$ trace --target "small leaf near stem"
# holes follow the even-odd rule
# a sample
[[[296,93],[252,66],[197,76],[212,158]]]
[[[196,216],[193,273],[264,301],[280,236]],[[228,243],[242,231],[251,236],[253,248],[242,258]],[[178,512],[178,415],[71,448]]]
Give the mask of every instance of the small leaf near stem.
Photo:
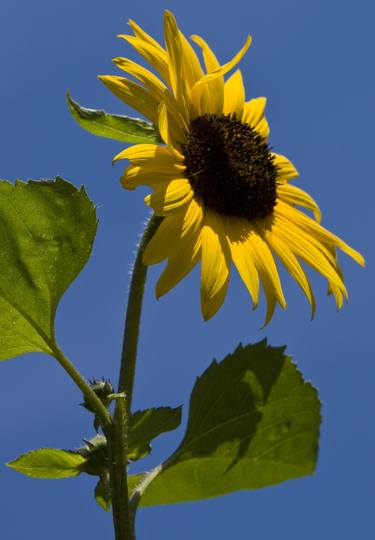
[[[156,144],[163,143],[157,130],[149,123],[140,119],[122,115],[109,114],[102,110],[90,109],[82,106],[71,97],[69,92],[67,92],[67,101],[69,109],[73,117],[80,126],[92,134],[102,137],[129,143],[149,143]]]

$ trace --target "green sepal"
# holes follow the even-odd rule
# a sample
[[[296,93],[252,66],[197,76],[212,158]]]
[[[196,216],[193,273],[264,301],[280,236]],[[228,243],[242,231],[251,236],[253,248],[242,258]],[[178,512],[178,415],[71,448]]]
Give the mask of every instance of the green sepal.
[[[175,429],[181,424],[182,406],[175,408],[168,407],[152,408],[141,411],[138,411],[131,415],[129,423],[128,458],[133,461],[143,458],[151,452],[151,448],[150,441],[164,432],[170,431]]]
[[[50,448],[44,448],[31,451],[20,456],[14,460],[5,465],[29,477],[45,479],[58,479],[78,476],[82,471],[82,467],[86,461],[84,457],[77,452]]]
[[[107,472],[108,468],[107,439],[102,435],[95,435],[92,439],[84,441],[86,445],[76,451],[85,458],[85,460],[81,467],[81,472],[84,472],[90,475],[101,476]]]
[[[158,132],[152,124],[137,118],[121,115],[109,114],[102,110],[91,109],[83,107],[71,97],[69,92],[67,92],[67,101],[69,109],[73,117],[82,128],[93,134],[101,137],[108,138],[127,143],[145,143],[158,144],[163,143]]]
[[[19,181],[14,184],[4,180],[0,182],[0,361],[28,352],[43,352],[52,354],[54,345],[54,319],[59,300],[68,287],[79,274],[90,256],[96,232],[97,222],[95,207],[89,199],[83,187],[78,188],[59,177],[54,180],[30,181],[26,183]]]
[[[108,473],[100,477],[98,482],[96,485],[94,493],[95,499],[101,508],[107,512],[109,512],[111,507],[111,503],[110,482]]]
[[[184,502],[220,496],[237,490],[256,489],[277,484],[286,480],[312,474],[315,468],[317,459],[320,421],[320,404],[317,393],[310,383],[306,382],[290,358],[284,355],[284,348],[268,347],[264,341],[255,345],[240,346],[220,363],[214,362],[196,382],[191,397],[188,423],[185,436],[180,446],[165,463],[149,473],[136,475],[128,479],[135,499],[143,506]]]

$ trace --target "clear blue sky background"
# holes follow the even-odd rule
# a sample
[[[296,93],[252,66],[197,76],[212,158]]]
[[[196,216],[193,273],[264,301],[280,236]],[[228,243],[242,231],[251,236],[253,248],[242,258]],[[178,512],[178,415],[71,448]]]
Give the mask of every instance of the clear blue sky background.
[[[366,255],[367,267],[365,271],[343,256],[342,260],[350,295],[350,303],[337,313],[332,299],[326,297],[323,279],[312,277],[319,304],[315,322],[310,322],[308,305],[295,284],[283,274],[289,310],[277,313],[267,330],[260,330],[264,315],[264,301],[257,312],[252,312],[245,288],[237,277],[233,278],[225,305],[213,320],[205,324],[200,318],[198,272],[194,273],[165,298],[156,303],[153,287],[161,268],[152,268],[146,294],[135,401],[135,407],[186,404],[194,380],[214,357],[221,359],[239,343],[257,342],[266,336],[273,345],[286,344],[304,375],[318,387],[324,405],[320,455],[316,475],[256,492],[243,492],[205,502],[141,510],[138,521],[138,540],[158,539],[169,540],[243,538],[305,540],[333,538],[370,540],[374,539],[374,357],[373,352],[374,178],[373,135],[374,117],[373,24],[375,10],[370,0],[345,1],[331,0],[197,1],[143,2],[95,1],[2,0],[0,10],[0,54],[1,176],[9,180],[61,176],[85,187],[98,208],[100,227],[92,259],[63,300],[57,318],[58,341],[87,377],[106,376],[116,381],[129,265],[146,210],[142,192],[124,192],[118,183],[122,165],[111,168],[111,159],[123,146],[117,142],[96,138],[82,131],[69,116],[64,95],[67,87],[81,104],[120,113],[131,113],[98,82],[96,74],[114,74],[111,58],[121,55],[138,58],[127,45],[114,36],[127,31],[126,20],[132,18],[161,40],[163,8],[170,8],[186,34],[199,33],[209,41],[223,62],[236,52],[250,31],[255,42],[241,65],[249,97],[267,95],[272,147],[292,158],[301,174],[299,183],[319,201],[324,214],[324,224]],[[92,435],[89,415],[78,405],[82,397],[55,361],[45,356],[29,355],[0,365],[0,464],[25,451],[42,446],[69,448],[79,446],[82,438]],[[112,537],[111,517],[98,508],[93,498],[94,479],[89,476],[58,481],[34,481],[0,466],[0,536],[2,540],[88,538],[99,540]],[[147,468],[165,458],[181,438],[181,433],[163,435],[154,444],[154,455],[144,463]]]

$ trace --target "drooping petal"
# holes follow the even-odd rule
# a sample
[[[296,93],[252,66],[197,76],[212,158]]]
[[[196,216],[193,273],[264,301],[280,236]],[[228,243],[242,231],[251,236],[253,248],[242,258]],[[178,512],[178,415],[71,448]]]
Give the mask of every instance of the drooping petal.
[[[272,254],[267,244],[258,230],[254,228],[248,238],[248,244],[256,267],[260,275],[267,302],[267,311],[264,326],[266,326],[272,318],[277,302],[284,308],[286,308],[286,303],[282,289],[279,274]]]
[[[313,268],[330,282],[335,284],[342,292],[347,297],[347,292],[344,284],[340,276],[333,265],[330,259],[324,254],[323,250],[318,248],[314,243],[310,242],[307,235],[303,235],[303,231],[299,230],[298,226],[286,219],[279,219],[275,222],[274,231],[274,235],[285,241],[292,252]]]
[[[198,202],[193,199],[189,205],[180,212],[170,214],[164,218],[161,224],[147,246],[143,255],[143,260],[144,264],[149,265],[158,263],[167,258],[172,256],[179,248],[179,239],[183,239],[190,234],[195,234],[197,230],[201,227],[202,219],[202,209]]]
[[[168,259],[167,265],[160,276],[156,286],[156,296],[159,298],[167,293],[187,275],[190,273],[199,261],[201,256],[201,243],[200,232],[193,232],[180,239],[178,251]]]
[[[316,303],[310,282],[305,273],[298,260],[289,248],[287,242],[283,241],[271,228],[265,230],[265,240],[278,257],[292,277],[296,280],[305,294],[311,306],[311,318],[314,318]]]
[[[179,232],[181,230],[183,219],[183,213],[174,213],[165,217],[145,249],[143,256],[143,263],[146,265],[150,265],[159,263],[168,257],[176,248],[176,238],[178,238]]]
[[[164,216],[178,209],[189,202],[193,198],[194,194],[191,188],[189,181],[185,179],[174,179],[167,184],[164,189],[159,189],[153,193],[145,197],[146,204],[152,207],[156,215]]]
[[[203,316],[205,320],[210,319],[217,311],[221,306],[225,298],[229,281],[230,251],[228,243],[222,223],[219,215],[211,211],[206,209],[204,216],[201,237],[202,263],[201,268],[201,307]]]
[[[260,98],[255,98],[245,103],[244,102],[242,121],[249,124],[252,128],[258,132],[264,139],[267,139],[270,131],[269,126],[264,114],[267,99],[264,97],[258,97]]]
[[[277,187],[277,194],[280,199],[285,202],[290,204],[295,205],[301,206],[308,209],[312,211],[315,218],[318,223],[322,222],[321,221],[321,212],[319,207],[315,200],[305,191],[291,184],[282,184]]]
[[[288,205],[282,201],[279,201],[280,211],[282,214],[291,219],[291,221],[307,232],[320,240],[324,243],[338,247],[349,256],[362,266],[364,266],[365,262],[363,256],[338,237],[327,230],[303,213],[295,208]]]
[[[223,113],[227,115],[234,113],[238,119],[242,119],[243,110],[245,99],[245,91],[241,71],[237,69],[225,83],[224,92],[224,102]]]
[[[228,220],[226,228],[231,252],[231,256],[236,268],[249,292],[252,299],[254,308],[256,308],[258,304],[259,294],[259,275],[253,260],[251,248],[248,243],[249,229],[247,222],[241,224],[240,220]]]

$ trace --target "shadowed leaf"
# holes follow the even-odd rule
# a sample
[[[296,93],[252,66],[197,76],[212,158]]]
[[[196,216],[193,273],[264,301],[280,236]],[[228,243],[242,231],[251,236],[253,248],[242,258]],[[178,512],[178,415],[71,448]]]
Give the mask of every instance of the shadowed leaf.
[[[132,489],[138,484],[135,499],[139,497],[141,506],[175,503],[215,497],[238,490],[259,488],[276,484],[286,480],[312,474],[315,468],[317,458],[320,418],[320,405],[316,390],[304,380],[291,359],[283,354],[284,348],[267,347],[265,341],[254,345],[240,346],[220,363],[214,362],[196,382],[191,397],[188,423],[185,436],[180,446],[165,463],[149,473],[133,476],[128,483]]]
[[[180,425],[182,408],[161,407],[149,409],[142,411],[138,411],[131,416],[129,424],[129,438],[128,447],[129,449],[128,456],[130,460],[137,460],[149,454],[151,450],[150,441],[162,433],[175,429]]]

